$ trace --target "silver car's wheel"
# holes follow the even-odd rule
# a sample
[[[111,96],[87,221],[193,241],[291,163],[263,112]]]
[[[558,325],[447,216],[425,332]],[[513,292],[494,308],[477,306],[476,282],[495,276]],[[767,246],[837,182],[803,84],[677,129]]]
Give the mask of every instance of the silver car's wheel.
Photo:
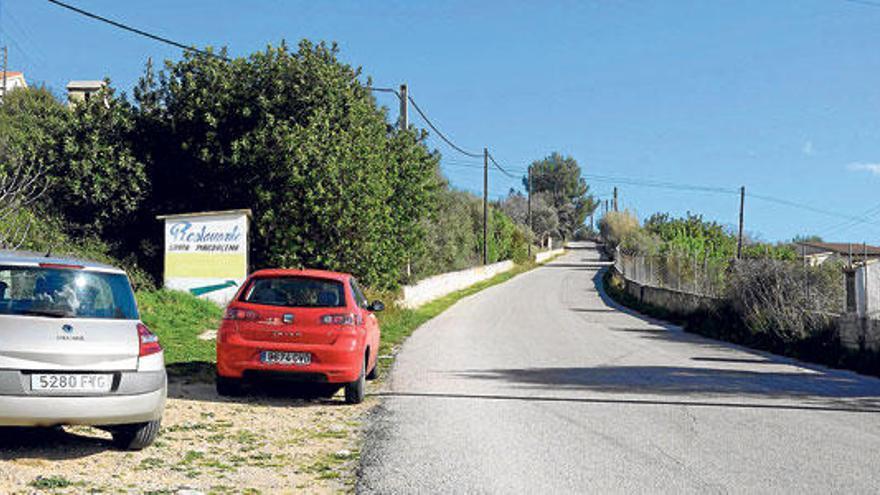
[[[114,427],[111,431],[114,445],[121,449],[130,450],[140,450],[152,444],[158,434],[161,424],[161,420],[155,420],[150,422]]]

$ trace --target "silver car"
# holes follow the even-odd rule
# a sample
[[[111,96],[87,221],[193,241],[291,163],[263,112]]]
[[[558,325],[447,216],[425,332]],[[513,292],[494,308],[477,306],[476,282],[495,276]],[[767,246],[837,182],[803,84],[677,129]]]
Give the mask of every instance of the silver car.
[[[167,384],[163,353],[157,337],[140,321],[135,298],[128,278],[124,271],[111,266],[71,259],[51,258],[16,252],[0,252],[0,426],[94,425],[109,431],[118,448],[141,449],[151,444],[158,432],[166,398]]]

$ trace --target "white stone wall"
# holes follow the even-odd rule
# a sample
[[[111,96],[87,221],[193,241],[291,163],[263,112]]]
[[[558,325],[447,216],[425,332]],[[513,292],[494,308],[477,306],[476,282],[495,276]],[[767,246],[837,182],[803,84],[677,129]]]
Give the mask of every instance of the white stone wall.
[[[436,299],[493,277],[498,274],[511,270],[515,266],[512,261],[508,260],[484,266],[437,275],[423,280],[413,285],[403,287],[403,298],[398,301],[399,305],[406,308],[415,308]]]
[[[880,314],[880,261],[868,261],[868,263],[857,268],[855,284],[856,286],[856,298],[857,312],[860,316],[872,318],[877,318]]]
[[[557,255],[564,253],[564,249],[560,248],[561,249],[543,251],[536,254],[535,257],[535,263],[541,263]]]

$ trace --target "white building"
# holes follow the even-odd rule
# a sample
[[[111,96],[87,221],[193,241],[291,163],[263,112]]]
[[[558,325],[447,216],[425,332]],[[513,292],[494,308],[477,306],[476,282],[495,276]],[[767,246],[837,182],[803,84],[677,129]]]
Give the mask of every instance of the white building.
[[[4,75],[3,71],[0,71],[0,99],[9,91],[21,88],[28,88],[23,72],[7,71]],[[5,81],[5,87],[4,84],[4,79]]]
[[[848,270],[846,275],[847,311],[853,313],[857,313],[859,316],[880,319],[880,260],[875,259],[864,262],[855,265],[852,270]]]
[[[76,105],[76,103],[84,101],[89,101],[93,95],[106,86],[105,81],[97,80],[74,80],[67,83],[68,97],[68,105],[72,107]]]
[[[799,242],[797,245],[797,251],[802,257],[806,258],[808,263],[813,266],[820,265],[830,260],[835,261],[840,260],[850,264],[855,261],[861,261],[865,259],[880,259],[880,247],[855,243],[804,242]]]

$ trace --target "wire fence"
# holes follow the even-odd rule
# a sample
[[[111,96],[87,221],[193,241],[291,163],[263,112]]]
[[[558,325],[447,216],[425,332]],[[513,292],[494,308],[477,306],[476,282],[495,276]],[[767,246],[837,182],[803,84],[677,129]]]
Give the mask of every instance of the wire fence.
[[[615,266],[625,279],[643,286],[666,289],[702,297],[717,298],[727,298],[746,313],[755,315],[760,319],[766,319],[769,314],[778,315],[789,313],[809,313],[813,315],[836,315],[846,312],[847,292],[843,267],[831,263],[821,266],[811,266],[803,262],[766,259],[751,259],[737,260],[715,259],[692,255],[633,255],[618,251],[615,257]]]
[[[653,256],[629,255],[618,251],[615,261],[616,268],[626,279],[644,286],[668,289],[700,296],[718,298],[724,294],[725,272],[729,263],[698,256],[687,256],[657,255]]]

